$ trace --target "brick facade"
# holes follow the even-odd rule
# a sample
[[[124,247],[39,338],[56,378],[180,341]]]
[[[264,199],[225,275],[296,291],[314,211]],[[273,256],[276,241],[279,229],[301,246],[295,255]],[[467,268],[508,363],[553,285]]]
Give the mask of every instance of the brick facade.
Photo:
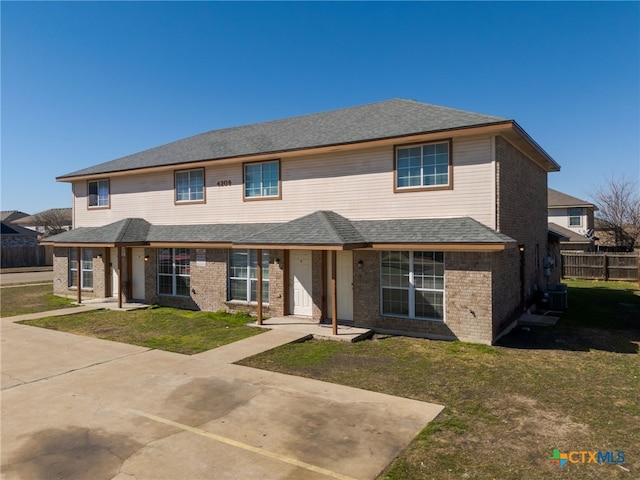
[[[530,305],[539,293],[547,287],[547,280],[543,277],[542,259],[547,251],[547,173],[533,162],[504,138],[499,136],[495,138],[497,175],[497,229],[515,240],[525,248],[524,285],[525,305]]]
[[[516,247],[499,252],[445,252],[445,317],[444,322],[382,316],[380,312],[380,252],[372,250],[354,250],[353,255],[354,325],[384,332],[420,336],[438,339],[452,339],[489,344],[513,319],[519,310],[519,252]],[[195,249],[190,249],[190,297],[176,297],[157,294],[157,248],[146,248],[143,253],[150,259],[145,262],[145,303],[196,310],[256,313],[256,304],[227,300],[229,249],[206,249],[202,258]],[[289,281],[286,277],[286,256],[284,250],[269,250],[269,304],[263,307],[264,316],[280,316],[288,313]],[[312,251],[312,318],[318,321],[329,316],[322,309],[327,303],[328,285],[324,277],[327,270],[323,264],[329,256],[320,251]],[[106,284],[112,280],[105,270],[107,254],[106,249],[93,249],[94,261],[94,289],[82,291],[83,298],[103,298],[107,291]],[[56,247],[54,265],[54,294],[76,296],[76,289],[67,287],[68,271],[68,248]],[[127,302],[127,252],[123,248],[121,261],[123,278],[123,301]],[[198,265],[197,258],[205,260],[204,265]]]
[[[77,298],[77,291],[76,287],[69,287],[69,254],[70,248],[62,247],[54,247],[53,266],[53,275],[54,279],[53,292],[56,295]],[[93,264],[93,288],[89,289],[85,288],[81,289],[81,295],[82,299],[106,298],[106,279],[105,268],[108,268],[105,263],[105,248],[92,248]]]
[[[329,286],[324,283],[326,282],[324,273],[327,269],[323,266],[328,256],[323,254],[322,251],[312,251],[312,319],[318,321],[323,320],[323,314],[322,307],[327,304],[325,296],[329,290]],[[327,313],[326,317],[330,316]]]
[[[378,251],[362,250],[354,252],[354,262],[363,261],[363,267],[354,269],[354,322],[356,326],[372,328],[384,332],[413,335],[439,339],[451,339],[490,344],[492,340],[492,320],[493,316],[492,293],[492,284],[494,253],[445,252],[445,321],[433,321],[384,316],[380,314],[380,255]]]
[[[205,249],[204,256],[204,265],[197,265],[198,249],[190,249],[190,297],[181,297],[157,294],[157,249],[147,248],[144,253],[151,259],[145,265],[145,297],[146,303],[194,310],[213,311],[245,312],[255,314],[257,308],[255,303],[228,300],[228,271],[229,249]],[[263,315],[268,316],[274,316],[283,315],[285,310],[285,300],[284,287],[286,283],[284,277],[284,250],[269,250],[269,282],[263,284],[265,288],[269,288],[269,304],[263,305]]]
[[[520,253],[518,248],[511,248],[501,252],[492,253],[492,307],[493,311],[492,315],[493,319],[492,324],[492,338],[494,339],[514,322],[521,313],[520,294],[520,275],[519,271],[520,265]]]

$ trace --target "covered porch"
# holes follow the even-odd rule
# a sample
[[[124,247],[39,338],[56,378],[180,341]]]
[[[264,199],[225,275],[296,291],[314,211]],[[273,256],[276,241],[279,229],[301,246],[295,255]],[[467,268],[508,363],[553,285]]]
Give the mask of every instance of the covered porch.
[[[262,258],[263,250],[279,249],[284,251],[284,273],[285,283],[283,287],[285,315],[264,321],[262,301],[257,302],[257,325],[296,330],[313,328],[319,337],[326,337],[328,329],[332,337],[358,338],[362,335],[370,335],[369,329],[353,329],[353,250],[369,247],[368,243],[350,221],[334,212],[320,211],[286,223],[277,225],[247,237],[236,243],[231,248],[257,249],[257,258]],[[257,264],[257,299],[263,299],[262,264]],[[330,319],[330,325],[325,324]]]

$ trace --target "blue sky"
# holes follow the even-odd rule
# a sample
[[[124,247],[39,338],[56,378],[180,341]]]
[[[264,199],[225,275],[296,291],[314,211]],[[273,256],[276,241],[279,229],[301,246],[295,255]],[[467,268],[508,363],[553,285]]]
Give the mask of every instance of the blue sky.
[[[55,182],[57,176],[209,130],[318,112],[394,98],[403,98],[515,119],[562,167],[562,172],[549,175],[549,186],[585,199],[607,174],[640,177],[640,2],[444,3],[329,2],[325,3],[119,2],[1,2],[1,7],[2,72],[1,209],[31,212],[71,205],[70,184]]]

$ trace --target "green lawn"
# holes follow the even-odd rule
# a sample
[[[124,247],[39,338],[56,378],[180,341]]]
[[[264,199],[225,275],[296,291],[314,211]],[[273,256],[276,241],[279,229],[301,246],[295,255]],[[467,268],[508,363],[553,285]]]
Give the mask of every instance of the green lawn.
[[[443,413],[422,432],[380,478],[387,479],[529,479],[638,478],[640,474],[640,297],[634,284],[568,281],[570,309],[555,326],[517,330],[503,339],[497,347],[377,335],[373,340],[350,344],[317,341],[287,345],[240,362],[244,365],[313,378],[445,405]],[[561,469],[548,460],[556,447],[563,453],[571,451],[625,451],[625,464],[567,464]]]
[[[53,295],[53,288],[51,284],[41,284],[43,285],[20,286],[13,286],[0,288],[0,313],[2,317],[5,317],[53,310],[62,308],[73,307],[74,300]]]
[[[101,310],[63,316],[24,321],[20,323],[126,343],[185,354],[195,354],[261,333],[266,330],[244,326],[253,320],[248,314],[231,314],[224,312],[198,312],[168,308],[148,308],[139,310],[123,311]]]

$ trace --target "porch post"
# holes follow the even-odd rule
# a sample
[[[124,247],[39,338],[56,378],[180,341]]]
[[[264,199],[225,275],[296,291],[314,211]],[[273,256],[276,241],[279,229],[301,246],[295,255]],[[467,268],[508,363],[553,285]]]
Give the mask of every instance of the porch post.
[[[122,247],[118,245],[117,250],[117,262],[118,268],[117,266],[118,284],[118,308],[122,309],[122,265],[121,267],[122,259]]]
[[[328,295],[330,295],[328,283],[328,263],[327,250],[322,250],[322,316],[321,314],[322,319],[327,319],[329,315],[328,308]]]
[[[257,312],[257,324],[262,326],[263,316],[263,308],[262,295],[263,291],[262,272],[263,269],[262,264],[262,249],[257,249]]]
[[[332,332],[334,336],[338,334],[338,323],[337,315],[338,317],[337,306],[337,284],[336,279],[337,277],[336,273],[337,267],[337,251],[333,250],[331,253],[331,294],[332,316]]]
[[[110,263],[111,265],[110,252],[110,248],[105,246],[103,256],[104,278],[105,290],[104,295],[106,299],[112,296],[112,291],[111,293],[112,285],[111,274],[111,270]]]
[[[77,270],[76,274],[77,278],[77,302],[79,305],[82,301],[82,297],[81,290],[82,286],[81,282],[82,260],[82,247],[76,247],[77,265]]]
[[[126,296],[128,303],[133,298],[132,289],[132,248],[126,246],[125,251],[127,266],[127,279],[126,284],[127,288],[126,292]]]

